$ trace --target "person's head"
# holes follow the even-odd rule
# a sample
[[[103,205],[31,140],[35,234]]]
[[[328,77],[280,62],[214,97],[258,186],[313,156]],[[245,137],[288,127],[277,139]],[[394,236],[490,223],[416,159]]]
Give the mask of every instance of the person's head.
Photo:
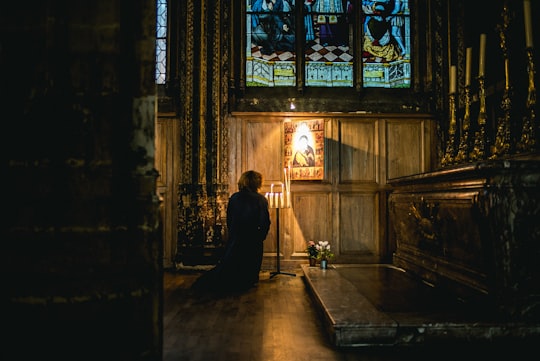
[[[254,170],[250,170],[242,173],[238,182],[238,190],[249,190],[257,193],[262,186],[262,174]]]

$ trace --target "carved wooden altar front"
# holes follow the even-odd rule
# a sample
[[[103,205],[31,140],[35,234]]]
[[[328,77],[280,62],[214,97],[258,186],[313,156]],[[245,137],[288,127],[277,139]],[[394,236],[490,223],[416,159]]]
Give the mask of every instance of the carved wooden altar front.
[[[435,286],[449,289],[468,302],[480,302],[511,319],[519,320],[540,319],[540,269],[538,265],[540,253],[540,160],[537,156],[532,159],[489,161],[471,163],[434,172],[389,180],[394,189],[389,198],[390,237],[394,238],[397,246],[393,259],[394,264],[407,270]]]

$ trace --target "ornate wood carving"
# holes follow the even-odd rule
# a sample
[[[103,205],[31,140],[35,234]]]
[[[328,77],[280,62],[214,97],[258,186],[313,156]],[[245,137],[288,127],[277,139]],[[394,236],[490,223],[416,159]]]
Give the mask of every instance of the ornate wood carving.
[[[222,54],[228,57],[228,52],[224,51],[222,40],[226,38],[221,24],[228,23],[224,17],[226,6],[219,1],[209,0],[187,1],[185,7],[185,21],[181,32],[185,34],[185,45],[181,49],[181,58],[184,65],[182,95],[183,104],[181,142],[181,179],[179,186],[179,201],[177,265],[216,263],[226,238],[226,205],[228,200],[227,171],[227,144],[224,123],[227,100],[225,67],[222,61]]]
[[[432,20],[433,35],[431,39],[432,44],[434,64],[433,65],[433,78],[434,82],[433,86],[434,102],[435,111],[439,116],[440,121],[437,124],[437,132],[439,141],[436,146],[437,150],[437,159],[442,160],[446,148],[448,127],[445,126],[448,112],[447,84],[448,74],[449,65],[448,58],[448,48],[444,45],[448,43],[448,33],[446,24],[447,18],[442,14],[447,14],[446,1],[435,0],[430,7],[430,17]]]
[[[390,222],[397,247],[394,258],[394,264],[413,272],[436,286],[452,290],[466,301],[481,301],[485,307],[492,307],[505,317],[515,320],[540,319],[540,307],[537,302],[540,295],[540,274],[537,263],[540,252],[540,230],[537,220],[540,215],[539,193],[540,185],[540,163],[538,159],[526,161],[513,160],[501,161],[489,161],[389,181],[394,189],[389,198]]]

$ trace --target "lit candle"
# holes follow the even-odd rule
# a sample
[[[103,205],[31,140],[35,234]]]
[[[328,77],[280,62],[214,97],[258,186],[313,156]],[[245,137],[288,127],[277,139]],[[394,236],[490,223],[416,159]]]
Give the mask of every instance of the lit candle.
[[[456,91],[456,65],[455,67],[454,65],[450,67],[450,77],[449,92],[450,94],[454,94]]]
[[[291,205],[290,200],[290,193],[288,190],[286,195],[287,201],[287,208],[290,208]]]
[[[276,203],[278,204],[277,207],[279,208],[283,208],[284,206],[283,200],[284,200],[283,196],[284,190],[284,184],[285,183],[281,182],[279,184],[281,192],[277,193],[276,194]],[[279,198],[279,203],[278,200],[278,196]]]
[[[485,66],[485,59],[486,39],[486,34],[481,34],[480,37],[479,59],[479,76],[482,77],[484,76]]]
[[[287,168],[284,168],[284,173],[285,189],[287,191],[289,191],[289,187],[290,183],[289,179],[290,175],[289,173],[288,175]]]
[[[283,170],[284,174],[284,179],[285,185],[287,188],[287,170],[285,167]]]
[[[288,186],[289,188],[289,192],[290,190],[290,182],[292,177],[291,168],[291,162],[289,162],[288,165],[289,182]]]
[[[465,82],[465,86],[470,86],[471,74],[471,66],[472,52],[472,48],[470,47],[469,46],[466,50],[466,71]]]
[[[283,207],[285,207],[289,208],[290,206],[290,180],[291,176],[290,169],[290,162],[288,166],[284,168],[285,180],[285,196],[284,194],[285,199],[285,203],[283,203]]]
[[[530,0],[524,0],[523,2],[524,14],[525,36],[526,49],[527,48],[533,48],[533,35],[532,30],[531,9]]]
[[[271,185],[270,192],[272,195],[273,191],[274,185],[273,183]]]

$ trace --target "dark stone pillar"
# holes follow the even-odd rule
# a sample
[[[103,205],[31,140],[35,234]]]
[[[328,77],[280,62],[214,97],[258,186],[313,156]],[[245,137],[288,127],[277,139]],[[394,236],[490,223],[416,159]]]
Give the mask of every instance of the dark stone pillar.
[[[160,360],[162,351],[161,306],[162,291],[161,246],[154,152],[155,87],[154,76],[155,3],[146,1],[97,0],[78,2],[33,2],[26,4],[4,2],[1,6],[1,79],[5,143],[5,210],[9,210],[5,218],[1,245],[2,301],[4,337],[2,354],[6,359],[141,360]]]

